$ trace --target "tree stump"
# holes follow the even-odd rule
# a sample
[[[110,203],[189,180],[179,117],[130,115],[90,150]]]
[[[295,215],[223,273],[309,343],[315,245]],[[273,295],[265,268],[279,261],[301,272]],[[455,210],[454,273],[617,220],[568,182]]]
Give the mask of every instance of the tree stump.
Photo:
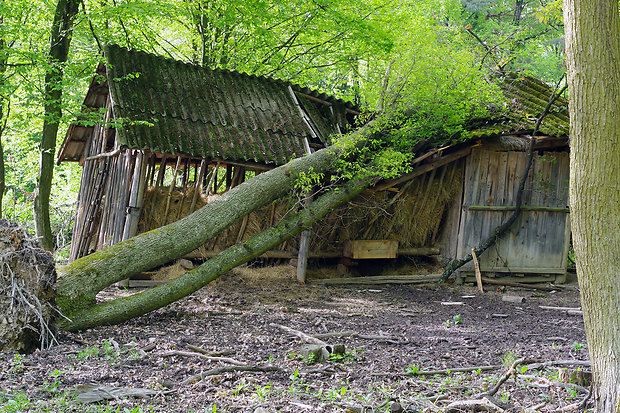
[[[47,348],[54,342],[53,323],[56,312],[54,301],[54,285],[56,281],[56,273],[53,257],[46,251],[42,249],[38,240],[32,237],[22,228],[10,221],[0,219],[0,352],[12,350],[28,354],[37,348]]]

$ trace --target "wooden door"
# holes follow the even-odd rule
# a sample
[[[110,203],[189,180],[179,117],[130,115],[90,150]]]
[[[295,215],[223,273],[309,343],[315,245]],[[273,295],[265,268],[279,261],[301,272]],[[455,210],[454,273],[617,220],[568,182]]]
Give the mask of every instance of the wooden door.
[[[493,272],[565,274],[570,234],[568,208],[568,194],[569,160],[567,152],[546,152],[542,154],[536,154],[526,184],[523,199],[523,210],[511,229],[479,258],[482,272]],[[527,153],[514,151],[497,151],[475,148],[466,163],[463,200],[459,236],[459,256],[464,256],[491,234],[497,226],[504,222],[513,211],[514,201],[525,168]],[[462,269],[471,270],[474,265],[470,263]]]

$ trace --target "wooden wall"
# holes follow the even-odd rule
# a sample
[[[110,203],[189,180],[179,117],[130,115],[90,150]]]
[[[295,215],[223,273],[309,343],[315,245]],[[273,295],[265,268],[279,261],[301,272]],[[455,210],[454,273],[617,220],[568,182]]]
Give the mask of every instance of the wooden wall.
[[[545,152],[536,154],[531,170],[527,178],[523,200],[524,209],[512,229],[493,246],[479,257],[481,270],[488,273],[545,274],[562,274],[566,273],[567,255],[570,238],[568,207],[568,189],[569,167],[568,152]],[[466,165],[458,244],[459,257],[469,253],[471,249],[489,236],[496,227],[506,220],[512,211],[520,180],[525,170],[527,152],[491,150],[483,147],[474,149],[467,159]],[[473,269],[471,262],[464,270]]]

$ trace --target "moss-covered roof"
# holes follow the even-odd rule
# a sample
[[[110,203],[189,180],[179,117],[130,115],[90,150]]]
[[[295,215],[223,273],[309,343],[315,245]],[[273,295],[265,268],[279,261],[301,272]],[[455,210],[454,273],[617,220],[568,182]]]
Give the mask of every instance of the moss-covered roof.
[[[469,131],[469,135],[474,138],[514,133],[520,133],[533,131],[537,120],[544,111],[554,91],[550,86],[535,78],[514,73],[508,73],[500,84],[502,90],[506,98],[506,106],[500,115],[486,120],[478,124],[479,126]],[[569,122],[567,100],[563,97],[559,97],[553,103],[548,114],[544,118],[539,129],[539,134],[543,135],[559,137],[567,136],[569,132]]]
[[[280,165],[305,153],[304,139],[319,144],[347,124],[346,111],[353,106],[343,101],[305,89],[280,80],[219,69],[214,70],[116,46],[106,46],[105,51],[107,78],[117,131],[118,145],[136,149],[147,149],[169,154],[185,153],[196,157],[243,161]],[[79,159],[79,148],[76,142],[84,141],[88,132],[79,131],[79,121],[77,127],[70,127],[59,161]],[[315,132],[319,135],[317,140],[299,109],[303,107]],[[85,106],[90,101],[87,95]]]

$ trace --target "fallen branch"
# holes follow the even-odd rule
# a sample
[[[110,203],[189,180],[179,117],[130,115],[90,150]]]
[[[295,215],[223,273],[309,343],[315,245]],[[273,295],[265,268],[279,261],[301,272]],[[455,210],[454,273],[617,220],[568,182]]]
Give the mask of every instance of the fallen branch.
[[[231,350],[227,350],[210,352],[206,350],[199,347],[188,344],[187,347],[192,350],[205,355],[213,357],[220,357],[230,355],[235,353],[235,352]]]
[[[525,358],[521,358],[514,361],[511,365],[508,370],[498,381],[494,387],[482,395],[487,396],[492,396],[496,394],[499,389],[503,384],[511,375],[515,374],[515,369],[517,365],[521,364],[527,360]]]
[[[587,394],[589,390],[586,388],[577,384],[551,380],[545,377],[538,376],[532,375],[523,375],[519,374],[518,378],[527,380],[525,384],[533,385],[535,387],[543,387],[547,388],[551,386],[559,387],[568,390],[576,391],[577,392]]]
[[[438,370],[422,370],[414,372],[408,373],[375,373],[369,374],[374,377],[389,376],[423,376],[438,375],[465,372],[485,371],[498,370],[503,366],[497,365],[485,365],[483,366],[459,367],[455,368]]]
[[[504,412],[505,410],[493,403],[487,398],[483,398],[479,400],[470,400],[460,401],[454,402],[445,407],[445,413],[456,413],[464,411],[477,411],[500,412]]]
[[[160,354],[163,357],[179,356],[182,357],[198,357],[206,360],[218,362],[223,362],[231,364],[238,366],[247,366],[247,363],[241,362],[237,360],[230,358],[226,357],[210,356],[196,352],[171,351]]]
[[[575,308],[567,307],[544,306],[539,306],[539,308],[549,310],[560,311],[565,312],[570,315],[583,315],[583,313],[580,307]]]
[[[263,367],[257,366],[226,366],[205,371],[200,373],[196,375],[191,376],[183,381],[178,385],[186,385],[201,381],[210,376],[214,376],[229,372],[265,372],[284,371],[282,368],[274,366],[267,366]]]
[[[300,338],[303,342],[325,346],[328,344],[313,336],[311,336],[302,332],[283,325],[281,325],[274,323],[270,323],[270,326],[277,327],[287,332]]]
[[[587,395],[580,402],[569,405],[555,410],[548,411],[547,413],[564,413],[578,410],[583,411],[585,408],[589,399],[591,398],[592,394],[593,387],[591,386]]]
[[[589,361],[575,360],[555,360],[557,361],[537,362],[532,363],[525,366],[530,370],[534,369],[538,369],[542,367],[555,366],[573,366],[590,367],[591,365]]]
[[[559,288],[540,286],[522,283],[516,282],[512,282],[496,280],[491,279],[486,277],[482,277],[483,283],[487,284],[503,286],[520,287],[518,288],[532,289],[544,291],[555,291]]]

